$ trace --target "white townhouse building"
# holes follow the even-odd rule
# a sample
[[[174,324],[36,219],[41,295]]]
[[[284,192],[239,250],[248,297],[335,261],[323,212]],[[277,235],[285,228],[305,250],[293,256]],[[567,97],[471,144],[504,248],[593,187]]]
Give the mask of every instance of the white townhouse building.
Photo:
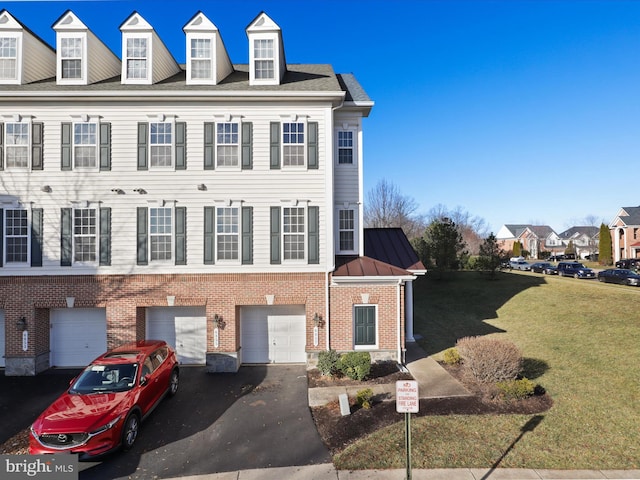
[[[54,22],[55,46],[50,46],[5,9],[0,13],[0,366],[7,375],[34,375],[49,368],[82,366],[107,349],[127,341],[160,338],[175,346],[181,363],[207,365],[208,370],[234,372],[243,364],[314,362],[320,350],[370,350],[374,359],[401,359],[406,339],[412,340],[411,282],[424,270],[402,233],[368,232],[376,251],[368,256],[363,225],[363,123],[374,104],[352,74],[336,74],[330,65],[286,64],[282,31],[266,13],[260,13],[246,28],[249,64],[232,64],[217,26],[199,11],[175,35],[183,35],[187,64],[179,65],[153,28],[137,11],[119,25],[123,49],[115,54],[70,10]]]

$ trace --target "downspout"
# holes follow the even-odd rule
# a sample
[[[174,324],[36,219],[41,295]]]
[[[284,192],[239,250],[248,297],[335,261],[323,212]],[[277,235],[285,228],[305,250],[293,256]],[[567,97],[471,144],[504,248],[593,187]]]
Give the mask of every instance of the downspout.
[[[329,301],[329,278],[330,272],[326,271],[325,294],[325,320],[324,324],[326,331],[325,330],[326,340],[326,351],[330,350],[330,332]]]
[[[401,339],[402,335],[401,328],[401,307],[400,303],[401,299],[401,292],[402,280],[399,279],[397,289],[397,297],[396,301],[397,309],[397,335],[398,341],[397,339],[398,345],[397,358],[399,364],[404,364],[404,360],[402,353],[402,344]]]

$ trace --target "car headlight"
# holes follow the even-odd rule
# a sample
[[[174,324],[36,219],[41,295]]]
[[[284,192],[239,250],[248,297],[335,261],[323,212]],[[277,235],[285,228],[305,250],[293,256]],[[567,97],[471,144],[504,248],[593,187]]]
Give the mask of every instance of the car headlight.
[[[91,432],[90,431],[90,435],[94,436],[104,432],[110,429],[118,423],[118,422],[121,418],[121,416],[117,417],[106,424],[95,430]]]

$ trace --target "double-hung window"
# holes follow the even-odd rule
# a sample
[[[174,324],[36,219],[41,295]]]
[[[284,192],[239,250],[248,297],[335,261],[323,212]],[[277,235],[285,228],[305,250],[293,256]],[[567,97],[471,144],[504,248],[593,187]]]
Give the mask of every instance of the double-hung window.
[[[98,155],[97,151],[98,147],[98,127],[97,123],[87,122],[79,122],[73,124],[73,146],[74,166],[77,168],[97,168],[97,163]]]
[[[12,264],[26,264],[28,261],[29,226],[28,211],[24,209],[4,209],[5,223],[4,227],[5,237],[5,262],[7,265]]]
[[[172,123],[168,122],[151,122],[149,126],[150,138],[149,137],[150,155],[150,167],[170,167],[173,165],[172,156]]]
[[[344,209],[339,211],[338,225],[339,239],[339,252],[353,252],[355,249],[355,213],[353,209]]]
[[[239,123],[224,122],[216,123],[216,163],[218,167],[237,167],[239,162]]]
[[[237,261],[239,257],[239,246],[240,242],[239,235],[239,209],[236,207],[218,207],[216,213],[216,247],[218,260],[230,260]]]
[[[82,38],[70,37],[68,38],[60,38],[60,47],[61,51],[60,55],[61,61],[61,78],[66,80],[77,79],[82,79],[83,75],[82,70],[82,57],[83,43]]]
[[[354,305],[354,345],[355,349],[364,349],[375,348],[377,344],[377,307],[374,305]]]
[[[148,77],[148,51],[147,38],[141,37],[126,38],[126,78],[129,80],[146,80]]]
[[[91,264],[97,262],[98,233],[97,210],[93,208],[76,208],[73,212],[73,255],[74,263]]]
[[[283,135],[282,139],[283,153],[283,166],[305,166],[305,124],[301,122],[283,123]]]
[[[254,39],[254,75],[255,79],[266,79],[270,80],[275,78],[274,39]]]
[[[0,37],[0,80],[17,80],[17,65],[18,61],[17,54],[18,46],[17,48],[18,39],[14,37]]]
[[[171,260],[172,256],[172,241],[173,233],[172,208],[164,207],[154,207],[149,209],[149,249],[151,261],[158,261]]]
[[[305,208],[299,207],[283,207],[283,256],[284,260],[304,260],[305,256]]]
[[[23,122],[21,123],[7,123],[5,127],[5,148],[6,164],[7,168],[29,168],[29,135],[30,127],[29,123]]]
[[[192,38],[190,44],[190,65],[191,79],[205,80],[209,80],[213,79],[213,70],[211,38]]]
[[[354,146],[353,131],[346,130],[342,130],[337,132],[338,152],[338,164],[343,165],[352,165],[354,162]]]

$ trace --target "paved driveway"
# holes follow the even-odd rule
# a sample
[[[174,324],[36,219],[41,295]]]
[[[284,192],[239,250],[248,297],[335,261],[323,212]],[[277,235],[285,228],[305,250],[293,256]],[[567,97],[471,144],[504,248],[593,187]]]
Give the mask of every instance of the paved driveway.
[[[209,473],[273,467],[331,463],[331,458],[316,430],[308,407],[305,365],[279,365],[271,366],[242,367],[237,374],[207,374],[201,367],[182,367],[180,389],[175,398],[165,399],[143,424],[137,442],[129,452],[117,452],[97,462],[84,462],[80,464],[80,479],[134,479],[167,478]]]

